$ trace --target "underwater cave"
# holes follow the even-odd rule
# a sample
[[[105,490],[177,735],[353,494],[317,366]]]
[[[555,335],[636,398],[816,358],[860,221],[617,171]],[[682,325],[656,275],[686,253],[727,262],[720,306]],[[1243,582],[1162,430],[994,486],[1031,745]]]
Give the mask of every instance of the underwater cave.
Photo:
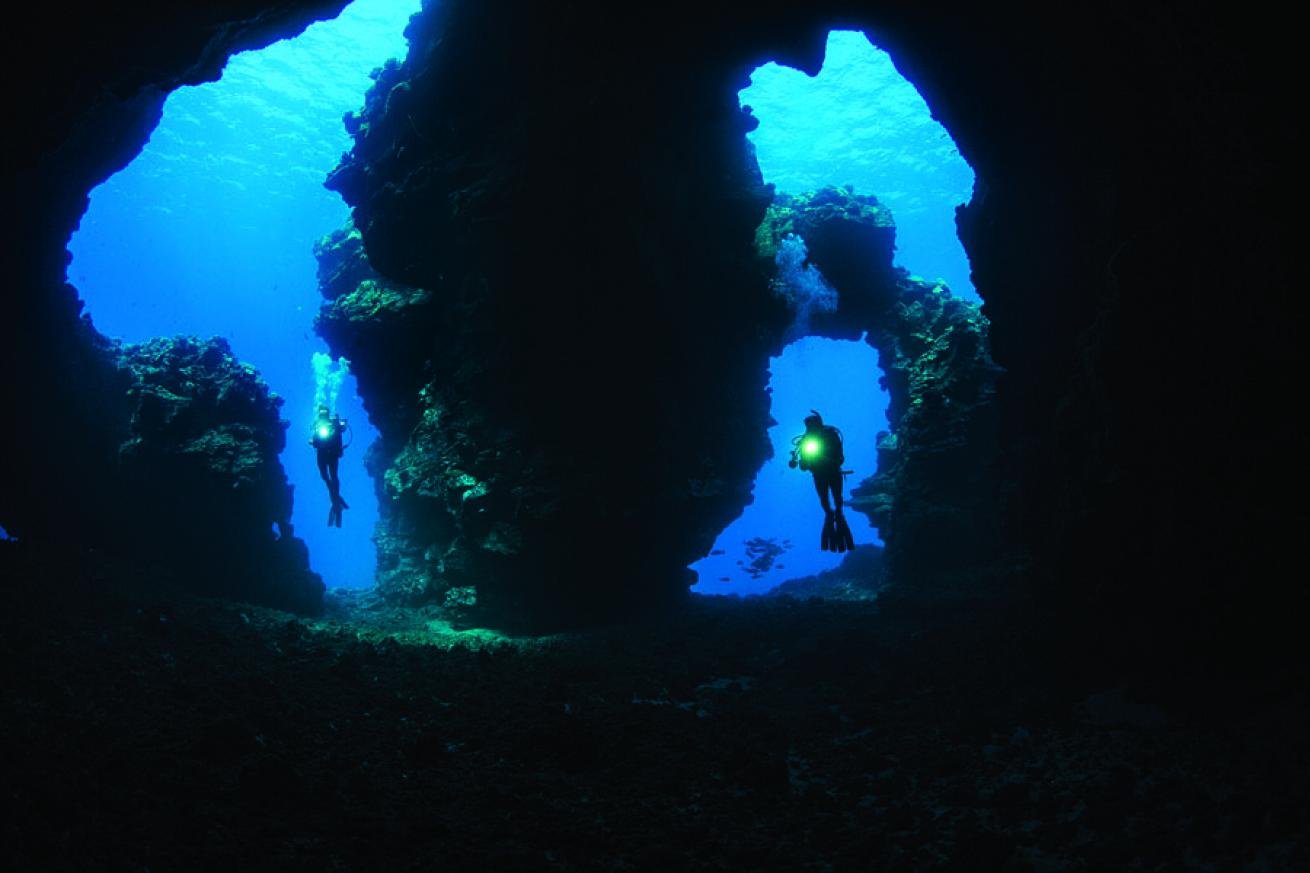
[[[0,868],[37,869],[890,870],[927,871],[1310,870],[1310,710],[1301,610],[1294,608],[1310,471],[1288,390],[1308,369],[1299,199],[1288,190],[1305,157],[1287,109],[1302,104],[1296,31],[1262,16],[1155,0],[1034,11],[1007,0],[949,10],[901,0],[702,0],[626,8],[621,39],[611,3],[426,0],[371,83],[356,78],[319,143],[285,128],[223,160],[193,122],[290,119],[262,99],[293,67],[269,69],[240,102],[185,118],[165,107],[247,55],[364,8],[340,0],[215,0],[204,4],[37,5],[15,20],[0,343],[0,656],[11,667],[0,706],[10,813],[0,840]],[[795,433],[782,404],[794,359],[859,351],[860,402],[877,459],[855,460],[849,509],[883,540],[881,559],[845,568],[877,597],[843,597],[840,588],[794,590],[795,597],[690,597],[695,563],[766,504],[765,463],[780,460],[769,428]],[[958,148],[978,176],[940,210],[913,202],[934,189],[867,181],[841,162],[921,170],[934,160],[852,145],[875,124],[809,131],[789,147],[806,172],[784,185],[764,141],[780,130],[763,95],[741,95],[771,62],[781,75],[819,85],[835,32],[871,34],[951,136],[930,141],[933,156]],[[376,438],[350,448],[342,492],[353,501],[343,532],[301,515],[323,483],[302,470],[311,353],[347,360]],[[325,590],[320,534],[361,535],[365,476],[377,495],[376,586]],[[780,261],[836,297],[797,326],[803,295],[779,278]],[[209,170],[184,184],[164,151],[173,125]],[[875,95],[780,118],[797,124],[874,112]],[[243,164],[256,151],[323,151],[326,165]],[[212,233],[183,232],[179,197],[193,192],[209,216]],[[792,539],[815,549],[817,510],[810,492]],[[163,187],[103,198],[143,169]],[[958,254],[912,241],[919,216]],[[265,196],[234,212],[236,181]],[[333,84],[296,91],[306,113]],[[288,202],[291,175],[321,199]],[[128,286],[159,284],[133,311]]]
[[[973,173],[914,87],[897,72],[889,57],[861,32],[836,30],[828,34],[822,69],[814,76],[771,62],[752,71],[750,84],[740,92],[740,103],[760,124],[748,136],[765,181],[781,195],[798,195],[840,185],[844,191],[873,193],[895,221],[895,265],[938,277],[932,284],[978,302],[954,223],[955,209],[966,204],[973,190]],[[827,294],[823,307],[831,311],[837,294],[807,260],[802,241],[798,253],[788,261],[781,250],[776,258],[781,292],[802,300],[782,354],[771,359],[769,382],[772,456],[756,476],[750,505],[719,537],[710,555],[691,566],[700,576],[694,591],[705,594],[757,594],[837,568],[846,555],[812,549],[817,508],[809,476],[786,467],[793,436],[800,431],[802,418],[816,408],[842,431],[854,486],[876,474],[878,439],[888,437],[886,376],[866,335],[844,341],[813,336],[810,311]],[[844,578],[847,589],[875,596],[874,570],[881,548],[866,549]],[[858,516],[853,529],[856,544],[881,547],[881,539]],[[786,591],[818,590],[791,585]]]

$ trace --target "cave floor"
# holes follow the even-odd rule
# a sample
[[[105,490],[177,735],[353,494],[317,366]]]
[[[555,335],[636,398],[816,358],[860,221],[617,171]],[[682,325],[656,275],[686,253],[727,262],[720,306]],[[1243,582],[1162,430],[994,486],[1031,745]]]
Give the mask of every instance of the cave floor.
[[[1309,789],[1304,691],[1234,697],[1229,689],[1168,700],[1151,680],[1105,687],[1094,671],[1033,656],[1031,648],[989,621],[822,601],[694,599],[684,612],[586,632],[528,639],[450,629],[425,613],[382,609],[366,596],[339,597],[324,618],[311,620],[246,605],[168,595],[112,578],[119,572],[0,552],[7,603],[0,621],[0,652],[10,669],[2,726],[7,814],[0,835],[0,866],[14,870],[316,869],[570,870],[1305,870]]]

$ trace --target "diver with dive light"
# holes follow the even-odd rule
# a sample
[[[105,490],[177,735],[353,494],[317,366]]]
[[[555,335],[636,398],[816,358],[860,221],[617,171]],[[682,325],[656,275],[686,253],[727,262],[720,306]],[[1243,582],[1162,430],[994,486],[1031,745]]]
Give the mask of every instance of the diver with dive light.
[[[328,526],[341,527],[341,511],[350,507],[340,495],[340,483],[338,473],[339,461],[349,443],[343,443],[343,434],[350,428],[347,421],[330,412],[327,406],[319,406],[310,443],[316,450],[318,470],[328,488],[331,504],[328,519]]]
[[[843,514],[844,475],[849,472],[840,469],[845,459],[840,431],[835,426],[825,425],[817,410],[811,410],[812,414],[804,418],[805,432],[792,440],[793,447],[788,466],[811,472],[825,516],[821,538],[821,548],[826,551],[844,552],[854,548],[853,536]]]

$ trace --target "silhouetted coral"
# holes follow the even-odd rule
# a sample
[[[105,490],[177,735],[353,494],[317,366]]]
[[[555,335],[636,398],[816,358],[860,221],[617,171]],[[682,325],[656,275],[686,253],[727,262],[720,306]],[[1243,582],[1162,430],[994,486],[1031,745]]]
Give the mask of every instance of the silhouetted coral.
[[[309,569],[306,546],[293,536],[290,521],[293,495],[277,456],[285,445],[286,422],[279,418],[281,399],[271,394],[252,366],[237,362],[225,340],[178,337],[122,347],[117,359],[131,379],[126,395],[128,419],[114,474],[123,484],[114,514],[103,523],[113,534],[109,545],[116,551],[175,568],[179,588],[310,612],[319,608],[324,585]]]
[[[834,312],[813,314],[810,326],[812,333],[839,338],[866,338],[879,354],[883,386],[889,393],[888,419],[891,430],[879,436],[877,473],[852,489],[851,508],[867,514],[886,544],[885,579],[907,596],[929,598],[986,596],[970,572],[996,559],[999,530],[995,517],[997,430],[995,390],[1000,371],[989,355],[988,324],[978,305],[955,296],[944,284],[930,283],[892,266],[895,221],[874,197],[831,186],[805,195],[780,197],[771,208],[756,242],[764,253],[775,251],[783,236],[795,233],[805,241],[810,261],[837,291],[839,304]]]

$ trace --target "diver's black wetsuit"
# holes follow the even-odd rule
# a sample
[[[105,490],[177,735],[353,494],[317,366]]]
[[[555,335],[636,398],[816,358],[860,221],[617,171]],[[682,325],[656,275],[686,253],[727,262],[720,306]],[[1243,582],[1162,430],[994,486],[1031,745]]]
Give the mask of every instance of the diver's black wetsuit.
[[[841,440],[834,427],[824,425],[812,428],[808,428],[803,438],[820,440],[822,447],[816,458],[806,459],[802,456],[801,467],[811,473],[822,506],[826,513],[831,513],[834,508],[839,512],[843,509],[843,499],[844,482],[841,471],[841,467],[844,461]],[[828,499],[831,492],[833,503]]]
[[[340,484],[338,470],[340,454],[332,454],[321,449],[317,453],[317,464],[320,475],[327,485],[331,496],[334,500],[339,498]]]
[[[829,469],[822,470],[812,467],[811,471],[816,489],[825,512],[831,512],[833,508],[829,501],[829,491],[832,496],[836,511],[840,512],[843,508],[843,491],[844,482],[838,464]]]
[[[331,497],[335,500],[339,498],[338,464],[344,450],[342,440],[340,420],[335,418],[325,424],[331,429],[328,437],[322,437],[320,429],[324,423],[317,424],[311,441],[316,451],[318,471],[328,487]]]
[[[841,468],[845,460],[840,433],[835,427],[823,424],[817,413],[806,420],[806,432],[796,440],[798,446],[792,462],[812,474],[814,482],[825,516],[823,531],[821,537],[821,548],[828,551],[844,552],[855,547],[853,537],[843,514],[844,502],[844,480]]]
[[[340,527],[340,510],[346,506],[340,495],[340,482],[338,472],[339,461],[344,451],[342,436],[343,423],[337,416],[327,420],[321,420],[315,424],[311,443],[316,450],[316,457],[319,473],[327,486],[332,505],[329,515],[329,525]],[[324,427],[330,432],[325,438],[321,433]]]

